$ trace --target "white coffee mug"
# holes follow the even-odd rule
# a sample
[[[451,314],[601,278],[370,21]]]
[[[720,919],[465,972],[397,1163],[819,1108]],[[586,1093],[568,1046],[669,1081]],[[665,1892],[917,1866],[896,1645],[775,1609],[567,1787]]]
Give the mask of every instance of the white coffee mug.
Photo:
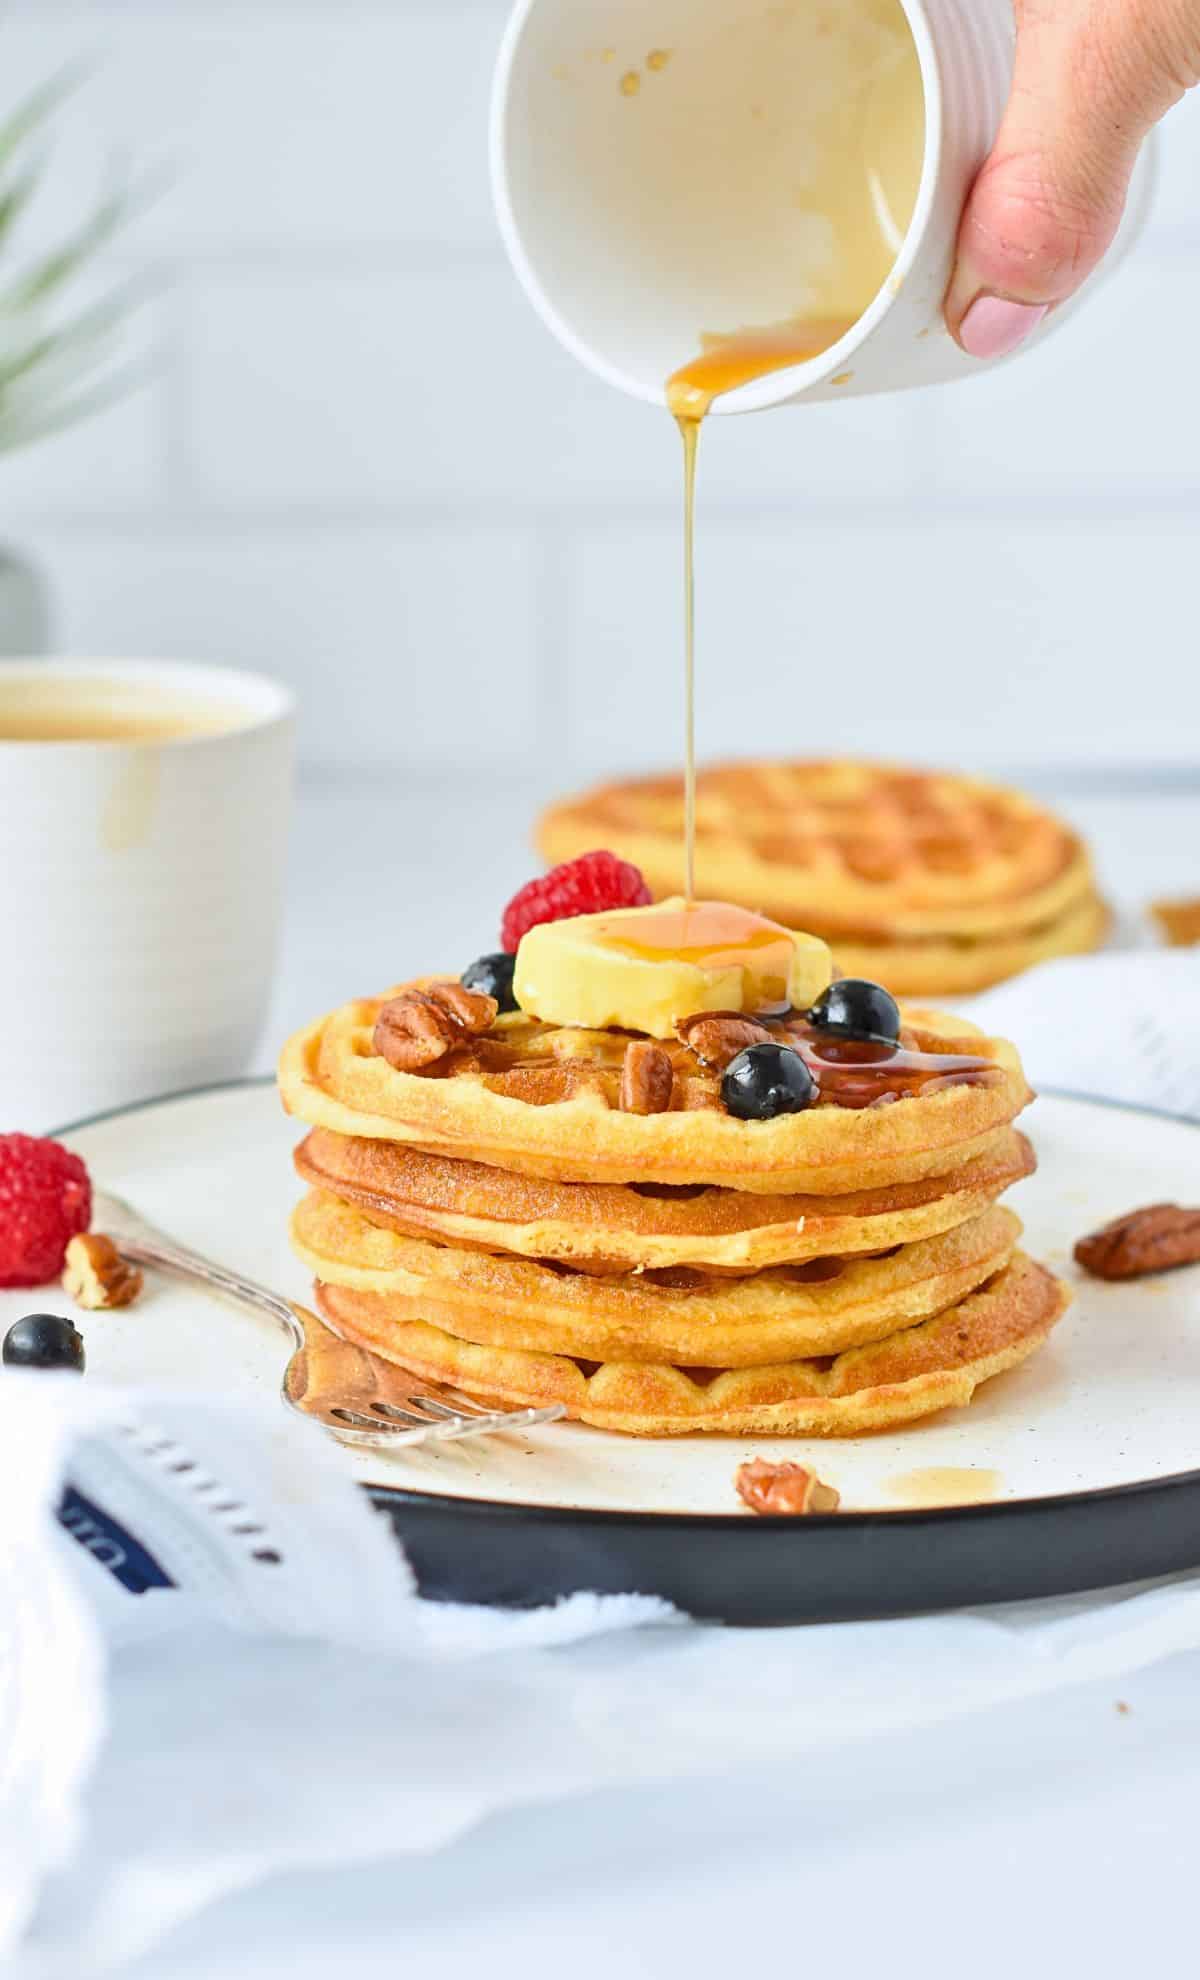
[[[499,54],[493,92],[491,144],[493,190],[501,233],[525,291],[548,328],[593,372],[637,398],[662,406],[666,377],[698,352],[701,334],[767,326],[805,313],[806,244],[820,241],[824,209],[806,210],[805,184],[822,166],[804,147],[845,140],[836,116],[840,90],[849,116],[865,114],[849,90],[847,37],[873,0],[797,0],[769,7],[764,0],[517,0]],[[915,50],[913,155],[899,227],[889,214],[883,229],[897,250],[889,273],[837,342],[811,359],[723,394],[712,409],[729,413],[925,384],[978,374],[984,361],[966,356],[947,331],[942,313],[963,202],[995,137],[1011,85],[1014,51],[1013,0],[901,0],[892,32],[903,39],[905,20]],[[1148,153],[1139,168],[1111,268],[1140,229],[1152,176]],[[1029,343],[1054,333],[1076,304],[1053,311]],[[832,257],[848,252],[846,228],[826,227]],[[824,138],[804,120],[812,103],[824,105]]]
[[[0,1130],[39,1130],[160,1093],[218,1081],[244,1071],[264,1022],[281,917],[293,751],[293,705],[288,691],[266,678],[219,668],[125,661],[18,660],[0,663],[0,921],[5,933],[0,978]]]

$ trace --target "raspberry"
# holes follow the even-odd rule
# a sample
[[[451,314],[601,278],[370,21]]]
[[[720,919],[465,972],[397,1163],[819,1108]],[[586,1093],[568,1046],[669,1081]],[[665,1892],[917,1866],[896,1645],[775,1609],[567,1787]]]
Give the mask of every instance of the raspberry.
[[[61,1274],[68,1241],[89,1227],[92,1203],[90,1178],[81,1159],[56,1142],[19,1133],[0,1134],[0,1286],[35,1286],[50,1282]]]
[[[607,850],[596,850],[562,864],[526,884],[507,905],[501,925],[502,949],[514,954],[524,933],[538,924],[619,908],[649,905],[652,896],[638,868]]]

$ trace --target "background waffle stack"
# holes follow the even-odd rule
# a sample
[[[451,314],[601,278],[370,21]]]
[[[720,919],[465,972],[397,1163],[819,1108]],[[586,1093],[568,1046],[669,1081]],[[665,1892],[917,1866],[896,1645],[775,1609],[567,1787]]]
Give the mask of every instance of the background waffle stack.
[[[702,768],[697,779],[696,888],[700,896],[732,901],[827,939],[842,973],[884,982],[896,995],[953,996],[976,992],[1048,958],[1091,951],[1103,941],[1109,918],[1096,890],[1087,849],[1066,824],[1016,791],[956,776],[862,762],[833,760],[809,762],[743,762]],[[537,848],[551,865],[606,845],[639,867],[657,899],[682,887],[683,787],[678,775],[607,784],[546,810],[537,829]]]
[[[1013,1047],[931,1012],[909,1012],[898,1059],[820,1040],[800,1017],[774,1020],[779,1035],[802,1051],[822,1088],[821,1105],[775,1120],[735,1120],[721,1103],[720,1065],[673,1041],[670,1108],[651,1115],[622,1110],[622,1071],[630,1034],[549,1026],[519,1013],[487,1019],[421,1072],[398,1071],[374,1047],[383,998],[349,1004],[290,1041],[279,1066],[283,1104],[311,1128],[295,1159],[310,1191],[293,1216],[293,1245],[316,1279],[320,1309],[340,1333],[424,1376],[453,1383],[479,1397],[531,1404],[559,1401],[582,1422],[631,1433],[854,1434],[968,1402],[978,1383],[1020,1362],[1043,1342],[1067,1303],[1064,1287],[1018,1249],[1019,1219],[996,1199],[1034,1166],[1031,1148],[1012,1123],[1030,1096]]]

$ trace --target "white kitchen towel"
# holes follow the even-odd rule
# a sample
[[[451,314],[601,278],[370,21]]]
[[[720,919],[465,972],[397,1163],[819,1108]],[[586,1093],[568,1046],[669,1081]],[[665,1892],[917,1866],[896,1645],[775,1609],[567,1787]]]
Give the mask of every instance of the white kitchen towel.
[[[196,1908],[274,1872],[440,1846],[492,1811],[605,1786],[787,1766],[815,1747],[868,1738],[1136,1668],[1200,1643],[1200,1577],[1145,1590],[990,1613],[770,1632],[688,1625],[652,1599],[579,1597],[552,1610],[510,1615],[422,1603],[389,1531],[346,1477],[322,1432],[281,1412],[158,1394],[104,1392],[72,1377],[8,1374],[0,1387],[0,1930],[10,1945],[32,1918],[24,1959],[31,1976],[114,1973]],[[975,1016],[1021,1039],[1036,1081],[1200,1115],[1200,958],[1132,955],[1053,965],[976,1002]]]
[[[1050,962],[961,1006],[982,1028],[1016,1040],[1033,1086],[1096,1096],[1200,1120],[1200,950],[1158,951],[1141,950]]]

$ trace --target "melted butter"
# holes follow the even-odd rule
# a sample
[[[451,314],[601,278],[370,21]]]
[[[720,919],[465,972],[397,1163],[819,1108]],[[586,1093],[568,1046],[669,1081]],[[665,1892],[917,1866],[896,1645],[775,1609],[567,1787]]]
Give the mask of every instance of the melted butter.
[[[975,1504],[992,1502],[1000,1496],[1003,1485],[1002,1474],[997,1470],[980,1467],[927,1467],[896,1475],[887,1480],[885,1487],[888,1494],[912,1508]]]
[[[636,918],[622,914],[597,918],[591,931],[594,941],[623,955],[645,962],[682,961],[710,971],[742,966],[752,974],[761,995],[785,997],[795,948],[791,934],[779,924],[729,903],[687,903],[682,906],[637,911]]]

